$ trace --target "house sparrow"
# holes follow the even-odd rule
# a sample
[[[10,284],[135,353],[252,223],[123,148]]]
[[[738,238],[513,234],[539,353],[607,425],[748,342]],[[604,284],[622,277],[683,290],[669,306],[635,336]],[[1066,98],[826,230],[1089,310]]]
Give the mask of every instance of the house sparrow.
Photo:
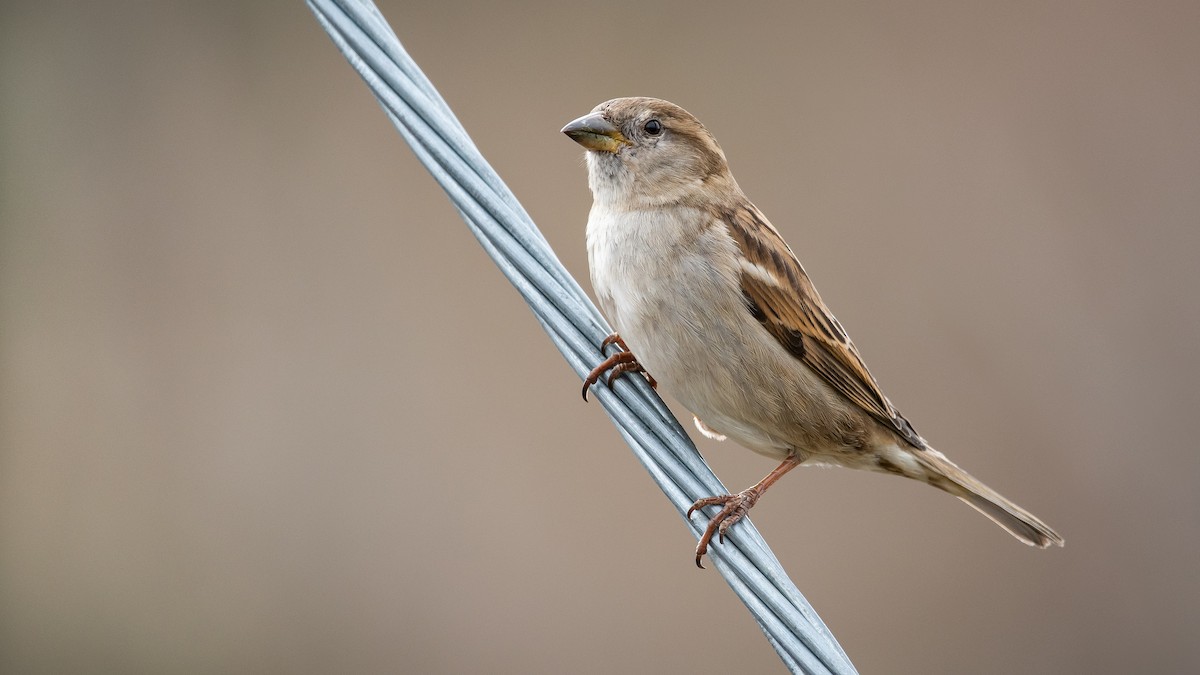
[[[600,349],[614,342],[621,350],[587,376],[584,391],[610,370],[609,382],[627,372],[646,371],[695,415],[698,428],[708,436],[729,438],[754,451],[782,462],[760,482],[739,493],[696,500],[686,515],[709,506],[722,507],[709,522],[695,552],[698,567],[714,534],[722,541],[729,527],[743,517],[771,485],[795,466],[824,464],[889,473],[925,482],[965,501],[1026,544],[1042,548],[1065,541],[1042,521],[967,474],[925,441],[882,392],[839,322],[828,310],[787,243],[739,188],[715,139],[695,117],[675,104],[652,98],[619,98],[600,104],[592,112],[567,124],[561,131],[586,148],[589,183],[594,199],[587,226],[587,243],[592,284],[602,311],[616,331]]]

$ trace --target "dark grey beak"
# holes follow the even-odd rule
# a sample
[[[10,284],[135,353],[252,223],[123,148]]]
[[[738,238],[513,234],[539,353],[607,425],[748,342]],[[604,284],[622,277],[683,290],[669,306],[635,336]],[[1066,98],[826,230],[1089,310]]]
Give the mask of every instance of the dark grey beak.
[[[594,151],[614,153],[618,152],[622,145],[627,145],[631,142],[601,113],[591,113],[567,124],[561,131],[575,141],[586,148]]]

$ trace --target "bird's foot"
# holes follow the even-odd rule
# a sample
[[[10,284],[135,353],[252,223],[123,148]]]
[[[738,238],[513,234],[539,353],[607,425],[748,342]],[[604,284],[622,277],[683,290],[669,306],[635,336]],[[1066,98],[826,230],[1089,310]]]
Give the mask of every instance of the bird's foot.
[[[612,344],[616,344],[620,350],[609,357],[592,370],[585,378],[582,389],[582,394],[584,401],[588,401],[588,391],[590,387],[600,381],[606,371],[611,371],[604,383],[611,388],[614,382],[627,372],[635,372],[645,374],[652,388],[657,388],[657,383],[653,377],[649,375],[637,360],[618,333],[612,333],[603,340],[600,347],[602,353],[605,348]]]
[[[763,492],[759,487],[755,486],[738,493],[709,497],[697,500],[688,510],[687,515],[689,519],[693,512],[708,506],[719,505],[724,506],[710,521],[696,548],[696,565],[703,570],[701,559],[706,552],[714,534],[718,537],[718,542],[723,543],[725,534],[729,528],[743,518],[758,500]]]

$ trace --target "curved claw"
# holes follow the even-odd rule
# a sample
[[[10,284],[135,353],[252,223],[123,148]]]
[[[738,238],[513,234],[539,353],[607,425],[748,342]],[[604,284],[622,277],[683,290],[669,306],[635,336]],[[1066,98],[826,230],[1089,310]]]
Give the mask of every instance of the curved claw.
[[[614,332],[605,337],[602,342],[600,348],[601,348],[601,352],[610,345],[617,344],[621,351],[630,351],[624,341],[619,334]]]
[[[636,363],[633,355],[627,351],[615,353],[607,358],[592,370],[587,376],[584,381],[583,388],[583,396],[585,401],[587,401],[587,393],[589,388],[600,380],[606,371],[616,368],[618,369],[626,365],[631,362]],[[611,378],[607,383],[611,385]]]
[[[644,372],[644,369],[635,361],[629,361],[618,364],[611,370],[605,383],[611,388],[616,380],[623,376],[626,372]]]
[[[726,531],[744,517],[761,495],[761,491],[753,487],[737,494],[720,495],[697,500],[689,509],[686,516],[690,519],[692,513],[697,510],[712,505],[722,505],[723,507],[709,522],[697,545],[696,552],[696,565],[701,569],[705,569],[701,562],[701,558],[706,554],[713,537],[717,536],[718,543],[724,543],[724,538]]]
[[[610,345],[616,344],[621,350],[611,355],[593,369],[584,380],[582,390],[582,397],[584,401],[588,401],[588,390],[595,384],[600,381],[606,371],[612,371],[604,383],[611,388],[614,382],[627,372],[645,372],[620,336],[616,333],[612,333],[602,340],[600,349],[601,353]],[[657,382],[646,373],[652,387],[657,388]]]

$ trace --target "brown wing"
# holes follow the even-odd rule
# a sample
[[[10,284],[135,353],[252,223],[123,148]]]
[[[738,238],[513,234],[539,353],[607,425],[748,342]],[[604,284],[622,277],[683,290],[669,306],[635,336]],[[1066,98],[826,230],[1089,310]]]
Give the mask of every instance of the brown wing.
[[[882,393],[837,319],[827,309],[801,265],[778,233],[752,204],[745,202],[735,209],[721,215],[732,236],[751,265],[741,271],[741,285],[750,311],[781,344],[843,395],[917,448],[926,448],[926,444]]]

